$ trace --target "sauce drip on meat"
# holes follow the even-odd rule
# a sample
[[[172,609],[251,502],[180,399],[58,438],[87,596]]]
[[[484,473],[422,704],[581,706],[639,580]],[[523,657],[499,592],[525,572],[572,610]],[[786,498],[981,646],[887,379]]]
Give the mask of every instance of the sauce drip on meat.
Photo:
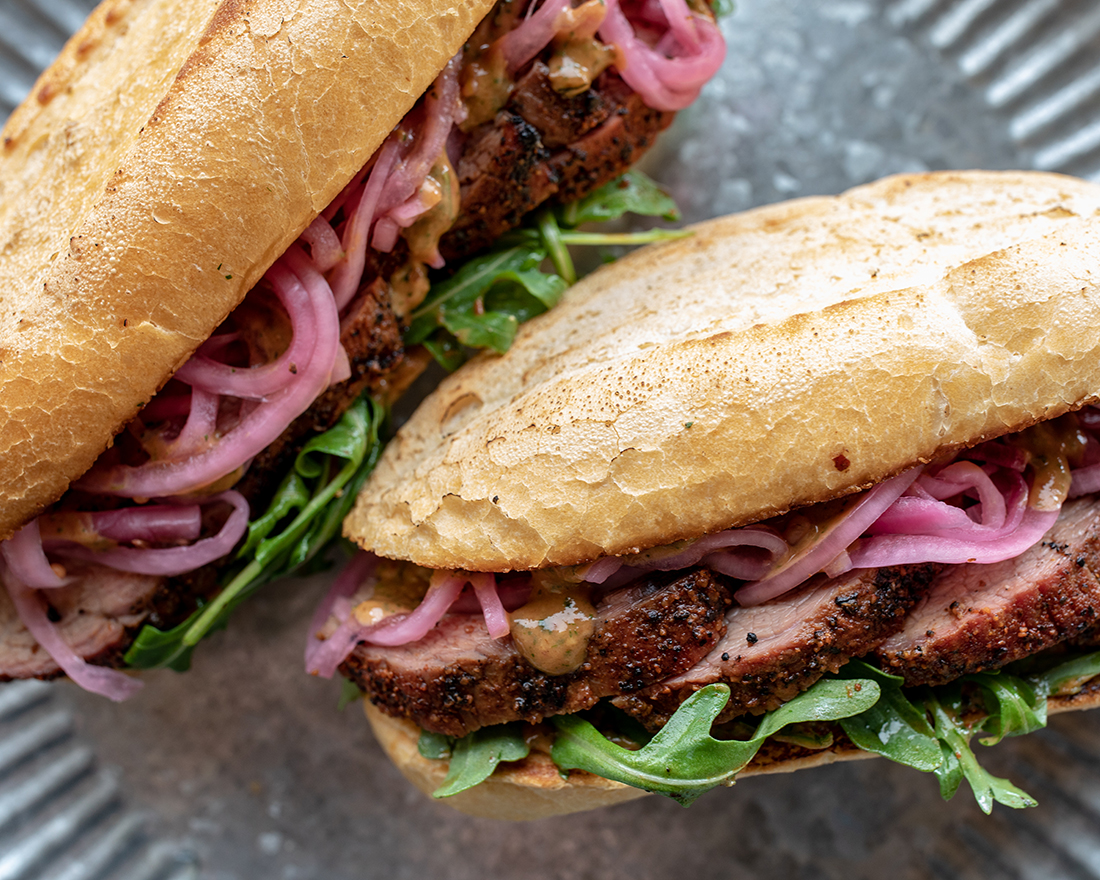
[[[588,643],[596,628],[596,611],[589,598],[587,586],[582,584],[570,584],[535,573],[533,594],[526,604],[512,613],[510,631],[517,650],[534,667],[551,675],[563,675],[577,670],[585,661]]]
[[[1058,510],[1068,495],[1072,478],[1069,461],[1080,459],[1084,451],[1086,442],[1074,414],[1069,414],[1060,418],[1037,424],[1019,434],[1015,439],[1015,444],[1025,450],[1029,456],[1028,464],[1032,468],[1034,475],[1029,495],[1029,505],[1039,510]]]
[[[560,17],[558,34],[553,41],[555,51],[549,62],[550,82],[555,90],[568,97],[579,95],[588,90],[597,76],[614,63],[623,64],[615,48],[604,44],[595,37],[608,11],[602,0],[589,0],[579,7],[569,10]]]

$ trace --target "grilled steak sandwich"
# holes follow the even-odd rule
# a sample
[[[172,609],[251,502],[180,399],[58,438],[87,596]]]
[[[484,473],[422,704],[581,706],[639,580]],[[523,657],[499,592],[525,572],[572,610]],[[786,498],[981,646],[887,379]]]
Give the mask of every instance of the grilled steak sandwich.
[[[445,381],[398,433],[344,525],[364,549],[319,612],[306,662],[315,673],[340,671],[363,689],[384,744],[410,777],[475,812],[519,817],[580,808],[651,790],[688,800],[735,775],[877,752],[938,774],[946,795],[966,776],[982,803],[1027,804],[1028,796],[965,759],[972,734],[994,739],[1041,725],[1048,709],[1092,704],[1100,570],[1100,415],[1093,407],[1100,384],[1100,187],[1052,174],[969,172],[893,177],[834,198],[803,199],[700,224],[691,238],[639,251],[578,283],[557,310],[527,325],[506,356],[480,358]],[[461,791],[503,759],[507,767],[481,786]]]
[[[202,632],[219,623],[231,591],[217,592],[231,574],[235,599],[275,570],[302,563],[340,520],[314,522],[324,505],[300,500],[313,481],[327,500],[350,497],[376,411],[357,401],[365,389],[383,401],[395,398],[424,364],[425,348],[408,351],[408,328],[430,285],[429,273],[451,271],[546,201],[569,202],[609,182],[636,160],[721,63],[723,44],[708,8],[690,10],[683,0],[573,4],[570,0],[290,4],[272,0],[106,0],[4,127],[0,171],[3,307],[0,353],[0,576],[0,678],[65,675],[115,699],[131,694],[137,682],[98,667],[131,663],[131,644],[146,623],[158,629],[139,646],[144,661],[182,664],[198,630],[171,635],[203,607]],[[255,565],[232,555],[247,533]],[[270,530],[292,519],[279,544]]]

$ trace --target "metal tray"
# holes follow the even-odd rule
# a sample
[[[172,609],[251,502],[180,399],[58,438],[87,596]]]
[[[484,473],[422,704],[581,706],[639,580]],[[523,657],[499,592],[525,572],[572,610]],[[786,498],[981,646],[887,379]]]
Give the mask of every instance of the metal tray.
[[[655,797],[601,812],[515,827],[464,817],[414,792],[383,757],[356,708],[337,713],[338,684],[305,677],[301,658],[307,620],[328,583],[324,575],[268,588],[200,651],[190,674],[153,673],[143,694],[120,707],[63,686],[18,683],[0,689],[0,878],[324,878],[385,877],[696,878],[1100,877],[1100,724],[1089,714],[1056,718],[1047,731],[988,750],[982,760],[1038,796],[1038,809],[984,816],[965,792],[944,805],[934,779],[881,761],[836,765],[790,776],[756,778],[706,796],[689,810]],[[673,191],[690,221],[802,194],[833,193],[891,172],[958,167],[1037,167],[1100,179],[1100,3],[1084,0],[741,0],[724,25],[730,48],[727,64],[696,106],[682,114],[645,166]],[[90,5],[87,0],[0,0],[0,103],[10,109]]]

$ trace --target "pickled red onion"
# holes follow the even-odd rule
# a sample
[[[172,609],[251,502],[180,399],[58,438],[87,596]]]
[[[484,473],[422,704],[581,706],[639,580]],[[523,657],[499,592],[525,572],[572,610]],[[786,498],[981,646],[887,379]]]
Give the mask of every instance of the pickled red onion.
[[[530,576],[526,577],[510,577],[496,582],[495,590],[505,611],[513,611],[526,604],[533,590],[533,586]],[[464,590],[450,607],[449,612],[473,614],[482,612],[482,606],[475,591],[471,590]]]
[[[296,381],[243,416],[240,422],[215,445],[186,460],[151,461],[139,466],[119,465],[92,468],[76,485],[86,491],[130,497],[164,497],[196,491],[241,467],[280,435],[288,423],[307,408],[329,383],[339,344],[339,321],[330,286],[298,247],[293,246],[268,270],[267,278],[293,308],[311,312],[311,325],[317,329],[306,362],[297,365]]]
[[[104,537],[116,541],[143,541],[148,542],[193,541],[199,537],[201,530],[201,510],[198,504],[153,504],[91,513],[92,530]]]
[[[217,534],[184,546],[162,548],[120,547],[104,550],[96,550],[71,542],[45,540],[45,547],[58,556],[78,559],[104,565],[122,571],[149,575],[174,576],[188,572],[228,555],[244,535],[248,528],[249,504],[239,492],[230,490],[204,499],[204,503],[226,502],[234,508]]]
[[[323,216],[318,216],[301,234],[300,239],[309,245],[311,258],[321,272],[327,272],[337,264],[344,256],[343,244],[327,219]]]
[[[59,628],[49,619],[43,598],[36,589],[26,586],[10,573],[5,565],[0,562],[0,575],[21,621],[38,643],[74,683],[88,691],[99,694],[117,702],[129,698],[142,688],[143,682],[116,670],[92,665],[76,654],[61,635]]]
[[[1004,530],[1004,534],[999,537],[988,536],[985,540],[976,542],[971,536],[963,539],[918,535],[888,535],[868,539],[851,552],[851,568],[870,568],[919,562],[966,563],[991,563],[1013,558],[1019,555],[1041,540],[1057,519],[1059,511],[1041,511],[1029,507],[1024,509],[1014,528]]]
[[[365,265],[370,229],[374,219],[379,198],[390,172],[398,158],[398,142],[391,136],[380,149],[359,199],[351,213],[345,226],[342,241],[345,254],[343,261],[335,266],[329,278],[337,308],[341,310],[352,300],[359,286]]]
[[[19,530],[9,539],[0,543],[0,555],[10,571],[13,578],[25,587],[37,589],[48,589],[61,587],[67,584],[69,580],[59,576],[52,568],[45,554],[41,541],[39,521],[35,519]]]
[[[219,400],[217,394],[196,387],[192,389],[188,417],[180,433],[172,440],[164,442],[160,451],[164,457],[178,459],[194,455],[211,445],[211,441],[216,435],[216,427],[219,405]],[[151,443],[145,443],[146,448],[152,451],[153,447]]]
[[[310,623],[305,656],[307,674],[330,678],[359,641],[362,625],[358,623],[347,600],[363,585],[373,586],[378,557],[370,553],[358,551],[337,577],[325,598],[315,611]],[[339,603],[343,606],[337,629],[325,639],[320,638],[319,634]]]
[[[522,23],[500,38],[499,45],[506,61],[509,71],[516,72],[530,61],[549,44],[556,34],[558,17],[572,6],[571,0],[545,0],[538,10],[532,14],[534,3],[528,8],[528,15]]]
[[[390,251],[396,242],[398,226],[409,226],[417,218],[408,211],[408,203],[415,198],[436,161],[444,151],[454,124],[465,116],[465,106],[461,100],[458,72],[461,65],[461,55],[456,55],[448,63],[426,95],[423,111],[424,121],[419,130],[400,132],[404,145],[412,144],[412,149],[393,169],[387,178],[377,206],[377,223],[372,245],[375,249],[384,252]],[[392,216],[396,212],[400,218]]]
[[[498,592],[495,575],[488,573],[475,573],[467,576],[474,589],[477,598],[482,610],[489,634],[493,639],[499,639],[508,635],[510,631],[509,619]]]
[[[1007,485],[997,488],[988,474],[971,462],[955,462],[935,477],[923,475],[915,485],[916,495],[899,498],[897,504],[867,531],[871,534],[850,551],[851,567],[862,568],[923,562],[962,563],[991,563],[1013,558],[1039,541],[1057,518],[1058,510],[1040,511],[1027,506],[1028,486],[1016,471],[1001,471],[1000,478]],[[951,491],[953,481],[964,490],[971,481],[980,499],[977,505],[964,509],[942,502],[960,493]]]
[[[1100,463],[1086,467],[1073,470],[1070,494],[1071,498],[1100,491]]]
[[[632,557],[628,561],[618,557],[605,557],[579,569],[577,573],[586,582],[614,588],[648,571],[673,571],[691,567],[701,563],[721,573],[744,580],[754,580],[764,576],[775,560],[787,553],[788,546],[785,540],[771,529],[760,526],[750,526],[743,528],[726,530],[699,538],[679,553],[638,560]]]
[[[363,628],[359,637],[368,643],[386,646],[396,646],[418,641],[437,625],[456,599],[469,577],[449,571],[441,570],[433,572],[427,593],[416,609],[409,613],[395,614],[384,618],[377,623]]]
[[[766,577],[748,585],[737,592],[735,598],[742,605],[756,605],[787,592],[827,566],[867,530],[869,526],[907,490],[921,472],[921,468],[917,467],[904,472],[873,487],[858,500],[845,518],[834,527],[826,539],[810,545],[805,552],[794,556]]]
[[[716,24],[708,18],[691,13],[684,0],[662,0],[661,4],[675,38],[675,47],[664,41],[655,49],[639,38],[621,6],[621,0],[606,0],[607,14],[599,29],[599,35],[603,42],[617,47],[626,61],[619,69],[620,77],[653,109],[668,111],[684,109],[695,100],[704,84],[717,72],[725,57],[725,42]],[[685,22],[690,18],[693,28]],[[671,50],[672,58],[664,53]]]
[[[176,372],[175,378],[207,392],[253,400],[263,400],[293,384],[316,347],[317,326],[316,309],[305,307],[303,302],[294,296],[294,290],[283,284],[273,284],[273,289],[290,319],[292,335],[291,343],[279,358],[262,365],[247,367],[237,367],[217,361],[200,350]]]

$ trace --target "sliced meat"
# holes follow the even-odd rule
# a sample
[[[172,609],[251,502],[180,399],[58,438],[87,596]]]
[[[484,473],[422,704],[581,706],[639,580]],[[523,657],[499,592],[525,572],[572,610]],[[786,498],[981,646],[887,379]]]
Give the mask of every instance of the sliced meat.
[[[651,728],[661,727],[685,699],[708,683],[724,682],[731,687],[731,699],[719,720],[725,720],[748,712],[759,713],[776,708],[813,684],[825,673],[835,671],[850,658],[863,655],[902,626],[905,616],[926,590],[937,569],[930,564],[856,571],[834,579],[811,581],[797,592],[756,607],[735,607],[726,615],[727,633],[702,662],[681,675],[635,694],[614,698],[613,703]]]
[[[464,148],[457,169],[460,184],[461,214],[440,242],[440,252],[449,264],[492,244],[504,232],[518,225],[524,216],[556,192],[557,185],[549,166],[550,154],[543,145],[538,130],[517,113],[506,108],[491,122],[485,124],[472,133]]]
[[[574,673],[552,676],[535,669],[519,654],[510,638],[491,640],[481,615],[449,615],[421,641],[394,649],[360,644],[340,670],[360,685],[380,708],[392,714],[411,718],[422,728],[457,737],[483,726],[515,720],[537,721],[549,715],[574,712],[591,706],[603,696],[634,691],[690,668],[704,656],[725,632],[723,613],[730,600],[726,587],[712,573],[700,569],[670,581],[668,576],[654,577],[611,594],[597,608],[598,619],[595,633],[589,641],[585,663]]]
[[[1100,583],[1094,573],[1100,569],[1100,505],[1092,498],[1067,502],[1055,524],[1040,543],[1013,560],[988,565],[966,564],[946,568],[897,634],[885,641],[876,653],[883,668],[904,676],[908,685],[939,685],[969,673],[998,667],[1094,629],[1100,621]]]
[[[657,134],[670,124],[675,114],[652,110],[613,72],[602,73],[589,91],[576,98],[546,97],[549,85],[542,86],[538,66],[522,78],[507,106],[494,119],[472,132],[458,164],[462,211],[458,220],[441,240],[440,251],[448,262],[486,247],[521,221],[522,217],[551,197],[560,202],[574,201],[628,169],[654,141]],[[590,118],[581,118],[584,107],[596,108]],[[566,137],[568,146],[555,146]]]
[[[591,88],[574,97],[567,97],[556,91],[551,85],[548,65],[537,60],[516,83],[509,102],[510,107],[539,132],[543,146],[550,150],[573,144],[589,131],[606,120],[610,114],[609,101],[602,96],[599,88]]]
[[[639,160],[646,150],[654,144],[657,135],[671,124],[675,114],[651,109],[616,74],[608,72],[601,75],[595,86],[603,99],[614,110],[605,122],[568,147],[556,152],[550,164],[558,182],[555,200],[567,203],[582,197],[591,190],[613,179]]]
[[[97,566],[74,563],[68,566],[68,573],[75,577],[74,584],[42,592],[49,604],[49,615],[59,628],[62,636],[79,655],[97,664],[117,666],[130,640],[130,632],[145,620],[162,578],[118,572]],[[6,591],[0,588],[0,682],[16,678],[54,678],[62,674],[55,662],[24,627]]]

